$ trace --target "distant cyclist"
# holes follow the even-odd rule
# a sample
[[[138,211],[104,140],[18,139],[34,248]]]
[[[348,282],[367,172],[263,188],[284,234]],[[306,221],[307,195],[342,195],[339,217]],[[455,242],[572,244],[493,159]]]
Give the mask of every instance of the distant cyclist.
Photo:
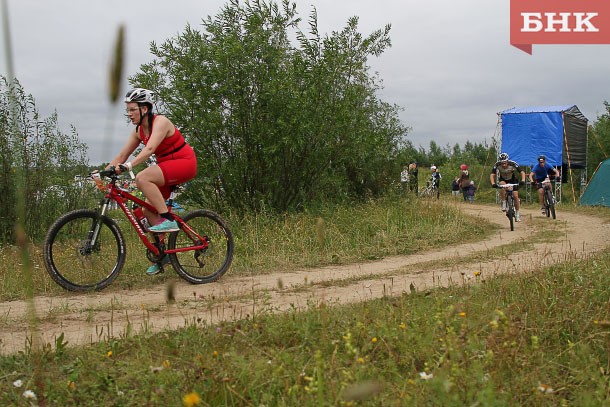
[[[509,160],[509,157],[507,153],[501,153],[490,174],[490,180],[492,187],[497,188],[499,184],[519,184],[513,187],[513,194],[516,213],[515,214],[515,220],[520,223],[520,204],[518,190],[520,186],[525,184],[526,174],[515,161]],[[504,188],[500,189],[502,211],[506,211],[506,192]],[[519,174],[521,179],[517,181],[517,174]]]
[[[529,175],[530,180],[532,183],[538,190],[541,209],[542,214],[546,216],[546,211],[544,207],[544,192],[542,183],[548,176],[554,176],[557,180],[560,176],[559,171],[551,165],[546,162],[546,158],[543,154],[538,157],[538,164],[535,165]]]

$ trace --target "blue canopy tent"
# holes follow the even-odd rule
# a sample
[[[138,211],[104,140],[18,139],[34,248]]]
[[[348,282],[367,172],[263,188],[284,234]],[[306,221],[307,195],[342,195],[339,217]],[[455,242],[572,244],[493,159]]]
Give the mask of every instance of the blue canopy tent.
[[[498,113],[502,124],[502,138],[501,151],[508,153],[511,159],[524,166],[534,166],[537,162],[537,157],[541,154],[545,155],[549,164],[564,168],[585,169],[587,164],[587,119],[580,111],[576,105],[512,108]]]
[[[498,113],[501,124],[501,151],[509,154],[510,159],[525,167],[532,167],[538,162],[537,157],[542,154],[546,156],[549,164],[559,168],[562,173],[562,178],[567,181],[565,171],[570,171],[570,180],[573,180],[571,169],[580,169],[582,190],[586,182],[588,130],[588,120],[580,111],[576,105],[564,105],[562,106],[547,106],[512,108]],[[561,186],[558,182],[556,186],[556,195],[561,201]]]

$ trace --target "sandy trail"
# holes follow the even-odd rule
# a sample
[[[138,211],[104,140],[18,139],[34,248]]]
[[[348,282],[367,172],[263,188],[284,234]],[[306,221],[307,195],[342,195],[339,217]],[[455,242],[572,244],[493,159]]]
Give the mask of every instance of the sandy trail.
[[[386,295],[399,295],[414,288],[418,290],[492,277],[496,274],[534,270],[571,258],[583,258],[606,247],[606,239],[610,226],[598,218],[571,212],[558,211],[558,220],[544,219],[537,210],[522,209],[522,219],[513,232],[509,231],[507,219],[497,206],[459,204],[461,209],[467,213],[503,226],[499,233],[479,242],[460,244],[407,256],[394,256],[377,261],[316,269],[294,270],[247,277],[232,277],[230,273],[216,283],[204,285],[192,285],[177,279],[173,287],[176,303],[167,304],[167,286],[141,290],[113,291],[112,285],[101,293],[56,297],[37,297],[33,303],[40,322],[36,331],[27,323],[28,303],[24,301],[0,302],[0,353],[5,354],[24,350],[28,340],[33,341],[33,346],[50,343],[54,345],[56,339],[62,332],[69,345],[86,344],[146,331],[155,332],[165,329],[172,329],[195,323],[214,323],[220,321],[241,319],[263,312],[277,312],[289,309],[302,309],[319,302],[343,303],[368,300]],[[535,226],[542,226],[550,233],[561,236],[558,240],[519,247],[519,243],[524,241],[535,232]],[[487,256],[506,244],[511,244],[513,255]],[[476,260],[477,253],[484,260]]]

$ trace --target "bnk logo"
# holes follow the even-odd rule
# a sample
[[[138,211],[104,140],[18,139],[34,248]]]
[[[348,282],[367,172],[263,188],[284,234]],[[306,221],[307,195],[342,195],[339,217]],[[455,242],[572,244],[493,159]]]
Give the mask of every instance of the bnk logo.
[[[532,55],[532,44],[610,44],[610,0],[510,0],[510,44]]]

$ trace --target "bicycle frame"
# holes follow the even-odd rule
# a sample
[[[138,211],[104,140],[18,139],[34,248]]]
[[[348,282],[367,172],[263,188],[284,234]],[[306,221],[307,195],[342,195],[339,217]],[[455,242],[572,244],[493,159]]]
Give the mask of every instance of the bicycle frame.
[[[158,212],[152,205],[128,192],[117,187],[116,182],[118,178],[115,176],[111,176],[111,182],[104,184],[96,181],[97,188],[105,194],[100,207],[100,215],[105,216],[108,208],[108,204],[112,201],[116,202],[127,218],[129,222],[134,228],[143,244],[156,256],[162,255],[158,246],[151,242],[146,233],[141,227],[132,210],[128,208],[127,202],[131,201],[149,210],[154,213]],[[208,248],[208,242],[207,238],[201,236],[196,232],[176,214],[173,215],[181,230],[185,232],[192,242],[202,242],[196,245],[168,250],[164,250],[163,254],[170,254],[187,251],[202,250]],[[91,241],[91,245],[95,246],[95,241],[99,232],[100,225],[98,221],[96,225]],[[154,234],[159,235],[158,239],[163,240],[163,234]],[[171,213],[171,207],[167,208]]]

